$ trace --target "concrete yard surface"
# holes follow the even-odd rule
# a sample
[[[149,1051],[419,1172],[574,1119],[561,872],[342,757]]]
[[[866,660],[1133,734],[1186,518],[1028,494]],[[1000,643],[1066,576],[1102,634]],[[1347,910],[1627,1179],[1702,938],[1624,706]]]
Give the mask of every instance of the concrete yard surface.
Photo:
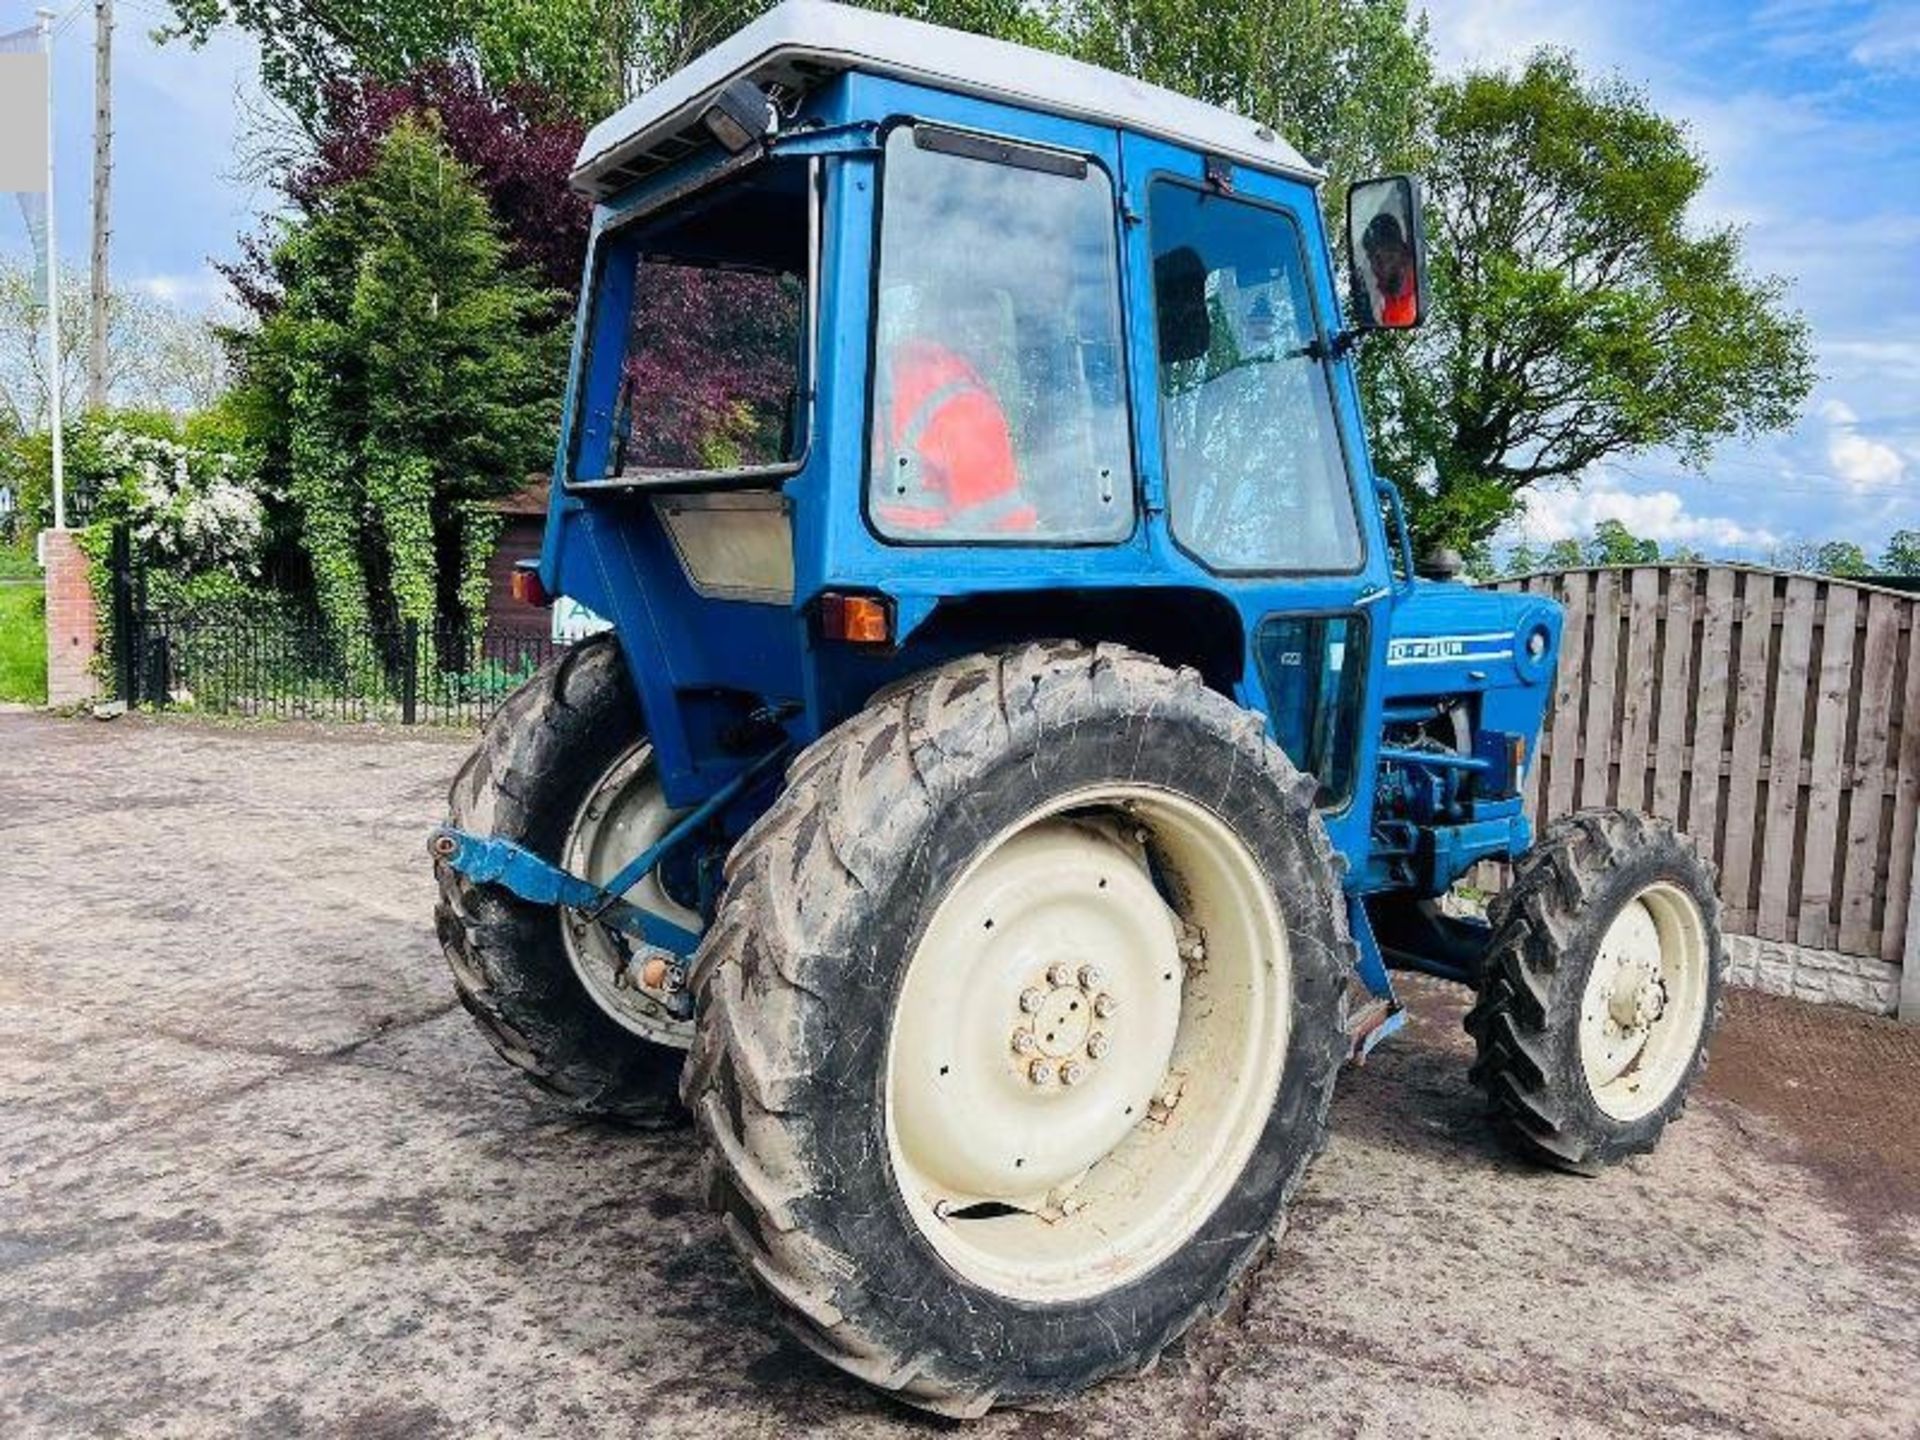
[[[0,1436],[515,1436],[930,1434],[955,1430],[876,1396],[787,1341],[703,1210],[691,1134],[638,1136],[563,1115],[502,1066],[456,1006],[433,933],[426,836],[469,739],[430,733],[0,717]],[[1584,1181],[1531,1169],[1499,1150],[1467,1081],[1462,991],[1414,980],[1417,1023],[1340,1081],[1332,1143],[1301,1189],[1285,1237],[1219,1320],[1196,1330],[1147,1377],[1105,1385],[1055,1413],[998,1413],[965,1429],[986,1436],[1912,1436],[1920,1433],[1920,1032],[1868,1017],[1735,993],[1703,1092],[1657,1154]]]

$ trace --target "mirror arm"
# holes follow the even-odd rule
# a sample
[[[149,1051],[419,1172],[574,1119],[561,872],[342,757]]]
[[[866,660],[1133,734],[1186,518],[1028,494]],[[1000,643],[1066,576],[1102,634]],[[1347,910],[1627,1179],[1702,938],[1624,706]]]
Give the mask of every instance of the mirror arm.
[[[1331,361],[1340,359],[1357,349],[1368,330],[1344,328],[1335,333],[1330,340],[1323,340],[1317,336],[1308,342],[1299,353],[1318,361]]]
[[[1376,493],[1388,504],[1393,517],[1404,574],[1392,584],[1396,596],[1411,593],[1416,577],[1412,545],[1403,502],[1398,486],[1389,479],[1375,476]]]

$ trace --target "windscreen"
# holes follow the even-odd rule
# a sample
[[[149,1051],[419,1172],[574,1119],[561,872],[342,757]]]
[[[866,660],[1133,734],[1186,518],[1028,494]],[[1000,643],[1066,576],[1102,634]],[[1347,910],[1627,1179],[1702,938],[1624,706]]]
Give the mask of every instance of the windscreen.
[[[1172,526],[1181,544],[1212,569],[1246,573],[1351,571],[1362,562],[1357,515],[1336,425],[1325,358],[1307,285],[1300,234],[1292,218],[1279,211],[1161,180],[1149,192],[1163,434]]]

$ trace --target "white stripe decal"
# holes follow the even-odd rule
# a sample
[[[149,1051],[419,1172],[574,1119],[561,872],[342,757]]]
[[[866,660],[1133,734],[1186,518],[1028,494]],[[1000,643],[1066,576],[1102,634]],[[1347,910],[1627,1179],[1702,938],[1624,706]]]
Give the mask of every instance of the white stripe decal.
[[[1391,667],[1443,664],[1454,664],[1477,661],[1491,661],[1511,658],[1514,652],[1509,648],[1496,651],[1463,651],[1453,654],[1412,658],[1397,658],[1390,654],[1387,664]]]
[[[1488,661],[1511,658],[1513,653],[1509,631],[1390,639],[1387,662],[1391,666],[1455,663],[1480,660]],[[1472,650],[1468,648],[1475,642],[1508,641],[1508,645],[1496,651]]]

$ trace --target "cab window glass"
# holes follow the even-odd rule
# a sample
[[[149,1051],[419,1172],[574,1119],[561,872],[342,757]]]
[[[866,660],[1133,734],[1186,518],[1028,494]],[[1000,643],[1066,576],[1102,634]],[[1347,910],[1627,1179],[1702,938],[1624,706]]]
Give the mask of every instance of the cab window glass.
[[[887,138],[882,204],[869,468],[869,513],[878,531],[892,539],[933,542],[1078,543],[1119,540],[1132,529],[1133,470],[1121,348],[1114,194],[1107,174],[1078,157],[925,126],[901,126]]]
[[[1339,809],[1352,795],[1367,653],[1367,622],[1363,615],[1269,616],[1255,631],[1254,653],[1279,745],[1302,772],[1315,776],[1319,784],[1317,804],[1324,809]]]
[[[1236,572],[1349,571],[1361,565],[1361,542],[1295,226],[1284,214],[1162,180],[1149,189],[1149,226],[1153,254],[1163,440],[1172,526],[1182,544],[1213,569]]]
[[[574,478],[593,482],[668,483],[690,476],[776,474],[791,470],[807,447],[807,272],[809,265],[809,170],[803,160],[764,163],[608,238],[600,280],[630,282],[631,302],[624,316],[608,316],[621,331],[595,337],[595,344],[619,344],[621,364],[609,422],[597,422],[583,386]]]

